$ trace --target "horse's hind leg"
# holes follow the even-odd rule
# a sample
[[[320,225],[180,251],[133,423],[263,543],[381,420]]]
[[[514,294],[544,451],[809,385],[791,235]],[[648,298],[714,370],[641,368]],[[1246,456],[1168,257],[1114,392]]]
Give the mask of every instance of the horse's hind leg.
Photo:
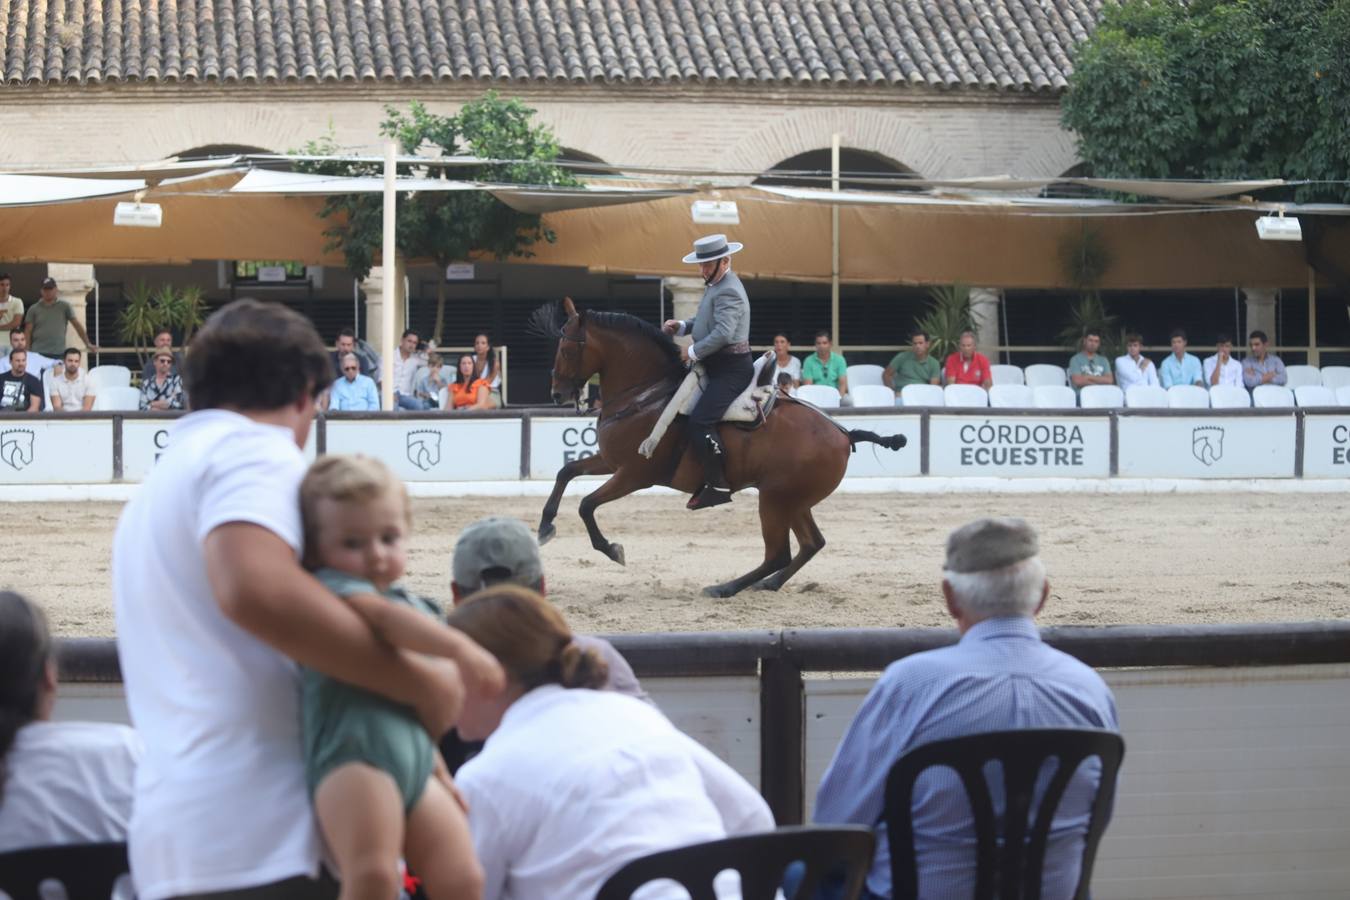
[[[605,462],[602,456],[596,454],[566,463],[557,474],[554,487],[543,510],[538,530],[538,544],[543,545],[556,535],[556,529],[553,524],[566,486],[574,478],[580,475],[591,475],[612,474],[613,470]]]
[[[788,565],[791,558],[788,514],[779,505],[761,493],[759,509],[763,541],[765,546],[765,556],[762,564],[744,575],[725,583],[704,588],[704,596],[722,598],[731,596]]]
[[[809,508],[799,513],[792,523],[791,527],[798,540],[799,552],[786,567],[782,568],[755,585],[756,589],[771,590],[775,591],[781,588],[783,584],[805,565],[826,543],[823,535],[816,524]]]
[[[594,548],[621,565],[625,564],[624,552],[621,544],[608,542],[601,532],[595,520],[594,514],[597,507],[628,495],[641,488],[650,486],[651,482],[641,482],[631,478],[620,468],[596,490],[582,499],[579,506],[579,514],[585,524]]]

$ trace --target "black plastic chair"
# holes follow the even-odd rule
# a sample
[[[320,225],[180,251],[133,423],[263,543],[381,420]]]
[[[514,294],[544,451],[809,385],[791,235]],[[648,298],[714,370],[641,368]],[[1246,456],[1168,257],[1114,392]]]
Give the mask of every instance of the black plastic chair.
[[[825,877],[843,866],[845,873],[844,900],[856,900],[873,861],[875,838],[871,828],[855,827],[790,827],[762,833],[740,836],[658,852],[627,863],[604,883],[595,900],[628,900],[636,889],[656,879],[671,879],[683,885],[693,900],[716,900],[712,880],[728,868],[740,872],[742,900],[773,900],[789,864],[800,861],[805,864],[805,876],[792,900],[808,899]]]
[[[111,896],[115,883],[120,876],[129,872],[126,843],[89,844],[41,847],[9,852],[0,854],[0,888],[14,900],[39,900],[39,885],[46,880],[59,881],[65,888],[66,896],[72,900],[105,900]]]
[[[985,733],[923,745],[906,754],[894,764],[887,779],[883,817],[886,824],[891,857],[894,900],[919,896],[911,816],[914,786],[920,773],[933,766],[953,768],[969,796],[977,842],[976,900],[1040,900],[1042,872],[1051,823],[1072,776],[1085,758],[1099,757],[1101,772],[1086,834],[1075,900],[1086,899],[1097,847],[1104,832],[1124,749],[1123,739],[1114,732],[1079,729],[1045,729]],[[1006,803],[1001,825],[996,821],[991,794],[983,773],[986,765],[996,759],[1002,766]],[[1037,779],[1044,762],[1055,757],[1059,764],[1050,780],[1029,834],[1027,824]]]

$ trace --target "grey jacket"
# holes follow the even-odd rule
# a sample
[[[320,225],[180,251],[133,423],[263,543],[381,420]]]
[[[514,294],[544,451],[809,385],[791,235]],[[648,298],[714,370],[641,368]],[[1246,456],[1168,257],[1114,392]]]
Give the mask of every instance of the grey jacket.
[[[750,325],[750,305],[744,286],[735,273],[728,270],[720,281],[706,289],[694,318],[683,323],[682,332],[693,336],[693,351],[696,359],[703,360],[730,344],[748,341]]]

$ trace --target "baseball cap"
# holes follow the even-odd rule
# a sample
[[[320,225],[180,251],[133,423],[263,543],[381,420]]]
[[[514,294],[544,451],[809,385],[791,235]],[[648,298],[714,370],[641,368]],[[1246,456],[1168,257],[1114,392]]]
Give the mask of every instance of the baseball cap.
[[[975,521],[953,531],[947,540],[944,570],[956,573],[971,573],[1003,569],[1039,554],[1039,544],[1036,532],[1025,520],[1018,518],[988,518]]]
[[[527,586],[536,585],[544,577],[537,541],[528,527],[518,519],[494,516],[475,521],[462,531],[455,545],[452,564],[452,581],[463,590],[474,591],[485,586],[484,573],[490,570],[505,570],[504,580]]]
[[[41,283],[41,288],[53,288],[57,287],[57,283],[55,279],[51,277],[46,277]]]

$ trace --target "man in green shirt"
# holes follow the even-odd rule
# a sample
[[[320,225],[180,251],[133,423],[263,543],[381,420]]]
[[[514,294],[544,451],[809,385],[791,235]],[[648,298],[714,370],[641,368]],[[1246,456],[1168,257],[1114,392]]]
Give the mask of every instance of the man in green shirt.
[[[941,367],[938,361],[929,355],[930,345],[928,335],[922,330],[913,332],[910,339],[911,350],[896,354],[883,372],[883,383],[899,396],[904,387],[913,384],[923,384],[940,385]]]
[[[806,385],[817,384],[833,387],[843,396],[847,394],[847,364],[843,355],[831,353],[832,341],[829,331],[819,331],[815,336],[815,344],[816,352],[804,359],[802,369],[802,383]]]
[[[41,299],[28,307],[24,317],[24,328],[30,348],[43,355],[59,359],[63,356],[66,346],[66,324],[70,322],[90,353],[97,352],[99,348],[91,342],[83,325],[76,317],[70,303],[57,298],[57,282],[49,276],[41,284]]]

